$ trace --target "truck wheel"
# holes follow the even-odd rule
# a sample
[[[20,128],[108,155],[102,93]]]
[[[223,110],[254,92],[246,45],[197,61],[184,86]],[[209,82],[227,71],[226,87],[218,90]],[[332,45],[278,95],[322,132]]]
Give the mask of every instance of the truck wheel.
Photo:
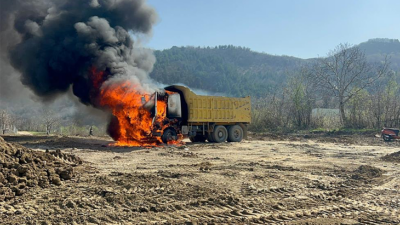
[[[226,128],[223,126],[217,126],[214,128],[214,132],[212,133],[212,137],[214,141],[214,142],[219,143],[224,142],[226,141],[228,137],[228,133]]]
[[[213,136],[212,134],[214,134],[210,132],[210,133],[207,134],[207,138],[208,142],[212,143],[215,142],[213,139],[212,135]]]
[[[238,125],[228,126],[228,141],[231,142],[240,142],[243,138],[243,129]]]
[[[171,128],[166,128],[168,129],[165,129],[163,133],[162,138],[163,143],[168,143],[168,141],[172,141],[177,140],[177,131],[176,133],[175,129]]]
[[[189,138],[191,142],[205,142],[207,138],[205,136],[201,135],[197,135],[193,137],[191,137]]]

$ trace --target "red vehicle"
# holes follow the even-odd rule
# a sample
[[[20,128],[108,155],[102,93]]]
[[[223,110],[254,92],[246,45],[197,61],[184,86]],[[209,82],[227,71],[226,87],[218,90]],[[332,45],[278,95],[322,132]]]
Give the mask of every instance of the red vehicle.
[[[383,128],[381,135],[381,137],[382,137],[384,141],[390,141],[396,139],[400,139],[399,133],[399,129],[393,128]]]

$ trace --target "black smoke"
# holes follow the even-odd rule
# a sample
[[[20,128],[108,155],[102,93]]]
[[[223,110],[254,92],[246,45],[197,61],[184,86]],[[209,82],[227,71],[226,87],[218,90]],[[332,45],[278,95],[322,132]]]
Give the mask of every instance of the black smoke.
[[[103,79],[109,82],[120,79],[129,79],[138,84],[140,88],[147,90],[156,87],[147,75],[152,70],[155,58],[151,51],[137,47],[131,36],[137,34],[150,35],[157,16],[155,10],[146,4],[145,0],[8,0],[1,0],[0,23],[2,53],[13,67],[21,73],[21,81],[37,95],[44,99],[53,97],[60,93],[64,93],[72,86],[73,92],[84,104],[96,106],[91,97],[93,83],[90,78],[90,72],[93,67],[100,71],[106,71]],[[18,38],[11,40],[4,40],[8,34],[17,34]],[[1,77],[10,75],[2,72]]]

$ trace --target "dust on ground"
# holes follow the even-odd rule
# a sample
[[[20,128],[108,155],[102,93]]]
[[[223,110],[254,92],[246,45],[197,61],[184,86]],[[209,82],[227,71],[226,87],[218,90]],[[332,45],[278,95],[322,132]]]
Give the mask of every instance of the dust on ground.
[[[147,149],[135,147],[110,147],[111,140],[106,138],[82,137],[4,136],[5,140],[12,143],[18,143],[37,151],[47,151],[78,156],[84,163],[74,165],[75,175],[68,180],[64,180],[61,185],[50,184],[47,188],[36,186],[31,188],[22,195],[0,202],[0,221],[5,224],[197,224],[393,224],[400,224],[400,167],[396,161],[386,161],[381,158],[399,151],[397,143],[386,143],[374,137],[367,141],[374,144],[358,144],[358,139],[354,140],[347,139],[342,143],[338,137],[332,137],[332,141],[311,137],[254,137],[241,143],[192,143],[179,147],[169,146]]]

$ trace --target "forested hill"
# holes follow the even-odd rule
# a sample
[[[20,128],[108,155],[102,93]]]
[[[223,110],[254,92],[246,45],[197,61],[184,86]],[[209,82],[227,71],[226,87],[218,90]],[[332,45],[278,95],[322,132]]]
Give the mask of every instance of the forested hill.
[[[286,56],[279,56],[255,52],[247,48],[228,45],[211,48],[189,47],[173,47],[169,49],[161,51],[155,51],[155,55],[157,59],[153,72],[151,73],[151,77],[164,84],[184,84],[192,88],[201,89],[213,93],[220,93],[229,96],[246,96],[248,95],[256,97],[262,96],[276,88],[280,88],[290,73],[299,69],[301,65],[307,63],[309,60]],[[391,58],[391,67],[397,71],[400,71],[400,42],[396,39],[372,39],[358,45],[366,54],[369,60],[374,61],[382,61],[386,54]]]
[[[288,73],[299,67],[304,60],[298,58],[286,56],[277,56],[261,53],[254,52],[247,48],[239,47],[229,46],[219,46],[214,48],[186,47],[173,47],[169,49],[161,51],[155,51],[157,61],[151,77],[160,82],[166,84],[172,84],[181,83],[193,88],[205,90],[214,93],[221,93],[225,95],[236,96],[261,96],[278,86],[285,81]]]
[[[375,38],[377,39],[371,39],[366,42],[361,43],[357,46],[364,51],[368,59],[372,61],[379,61],[384,60],[386,54],[389,58],[391,63],[391,68],[397,71],[400,71],[400,41],[397,39]]]
[[[400,41],[397,39],[375,38],[377,39],[371,39],[366,42],[361,43],[357,46],[364,50],[367,55],[376,54],[400,54]]]

